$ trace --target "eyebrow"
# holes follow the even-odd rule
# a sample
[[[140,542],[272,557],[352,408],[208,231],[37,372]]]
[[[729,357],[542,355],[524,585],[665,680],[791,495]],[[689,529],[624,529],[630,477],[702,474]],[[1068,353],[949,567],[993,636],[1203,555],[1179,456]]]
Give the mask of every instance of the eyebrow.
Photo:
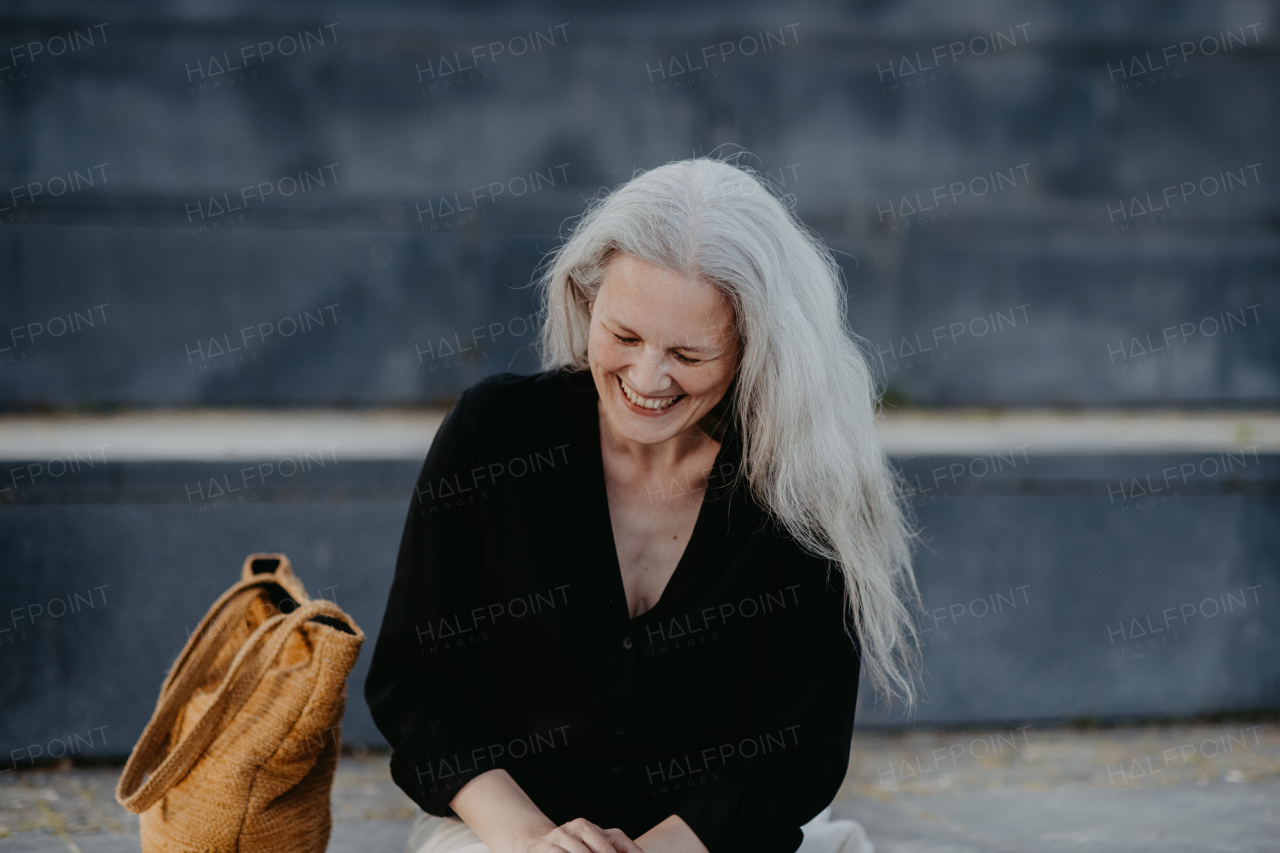
[[[676,345],[668,348],[675,350],[682,350],[695,353],[706,354],[714,351],[709,349],[700,347],[685,345]],[[611,317],[606,320],[621,331],[630,336],[634,336],[639,337],[638,333]]]

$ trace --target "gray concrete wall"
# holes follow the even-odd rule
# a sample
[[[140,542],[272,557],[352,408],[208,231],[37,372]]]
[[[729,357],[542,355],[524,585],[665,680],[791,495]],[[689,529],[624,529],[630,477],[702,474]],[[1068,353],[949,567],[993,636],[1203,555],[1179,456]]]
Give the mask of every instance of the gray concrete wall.
[[[916,724],[1040,723],[1063,720],[1177,716],[1274,708],[1280,701],[1280,598],[1279,460],[1275,455],[1170,454],[1097,457],[1037,456],[1023,449],[977,456],[919,457],[899,462],[916,491],[916,509],[928,540],[917,567],[926,612],[922,617],[926,700],[912,720]],[[7,687],[0,725],[0,754],[107,726],[90,757],[125,756],[149,718],[162,676],[209,605],[236,578],[243,555],[256,550],[285,551],[312,594],[335,599],[370,636],[352,677],[345,725],[348,741],[381,745],[360,692],[381,618],[418,463],[341,462],[301,473],[286,485],[208,498],[208,480],[237,473],[246,463],[114,463],[80,471],[75,485],[28,488],[0,512],[0,553],[23,571],[0,572],[0,678]],[[904,717],[873,706],[874,694],[863,684],[859,726],[903,725]]]
[[[51,3],[5,11],[0,31],[14,78],[0,85],[0,251],[7,285],[0,292],[0,406],[382,404],[444,399],[495,369],[533,370],[530,275],[584,198],[632,173],[728,143],[747,147],[843,261],[853,327],[877,348],[893,392],[921,404],[1274,405],[1280,395],[1274,312],[1280,269],[1277,211],[1276,3],[1128,4],[1046,2],[972,7],[922,0],[893,4],[640,6],[610,14],[579,4],[478,12],[463,4],[219,4],[217,12],[127,4]],[[455,194],[471,209],[459,221],[440,214]],[[442,337],[472,351],[461,359],[440,356]],[[67,32],[82,33],[79,49],[54,56]],[[455,52],[476,70],[449,74]],[[706,65],[689,80],[672,63]],[[1132,74],[1159,60],[1159,75]],[[299,37],[309,48],[283,55]],[[539,45],[517,56],[523,37]]]

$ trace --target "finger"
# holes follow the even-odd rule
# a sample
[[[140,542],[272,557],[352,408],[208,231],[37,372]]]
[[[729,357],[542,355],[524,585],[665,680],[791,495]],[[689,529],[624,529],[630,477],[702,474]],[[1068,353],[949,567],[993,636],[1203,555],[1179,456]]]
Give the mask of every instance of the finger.
[[[606,835],[611,841],[616,853],[644,853],[643,849],[623,832],[619,829],[614,828],[605,830]]]
[[[589,853],[616,853],[615,848],[609,837],[602,828],[583,818],[578,818],[562,827],[572,834],[585,845]]]
[[[582,840],[564,826],[561,826],[548,835],[548,840],[564,849],[565,853],[598,853],[594,851]],[[607,849],[599,853],[614,853]]]

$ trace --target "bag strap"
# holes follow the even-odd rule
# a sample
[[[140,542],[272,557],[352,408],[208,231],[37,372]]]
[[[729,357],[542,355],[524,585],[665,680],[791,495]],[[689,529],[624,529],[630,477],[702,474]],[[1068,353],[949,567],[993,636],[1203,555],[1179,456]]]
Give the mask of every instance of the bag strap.
[[[291,562],[286,554],[274,552],[257,552],[248,555],[242,565],[241,578],[246,579],[262,575],[274,575],[276,581],[288,591],[299,602],[306,600],[308,596],[300,580],[292,570]]]
[[[127,762],[117,787],[116,800],[133,813],[142,813],[161,799],[169,789],[187,775],[216,736],[227,710],[239,708],[263,678],[291,635],[304,622],[318,616],[327,616],[348,624],[350,618],[334,603],[323,599],[303,603],[292,613],[273,616],[259,625],[238,651],[204,715],[186,737],[166,750],[166,744],[178,715],[191,697],[199,667],[191,667],[163,693],[155,711]],[[204,664],[211,655],[201,654],[199,663]],[[141,778],[149,769],[151,774],[144,783]],[[262,655],[253,653],[260,646],[264,648]]]
[[[191,672],[191,677],[202,675],[210,657],[216,655],[219,645],[213,642],[201,643],[210,627],[229,605],[249,590],[267,586],[276,585],[295,595],[297,591],[279,582],[279,578],[270,574],[248,575],[227,589],[212,605],[188,639],[174,664],[166,675],[160,690],[162,699],[185,670]],[[307,600],[304,591],[302,599],[295,598],[299,606]]]

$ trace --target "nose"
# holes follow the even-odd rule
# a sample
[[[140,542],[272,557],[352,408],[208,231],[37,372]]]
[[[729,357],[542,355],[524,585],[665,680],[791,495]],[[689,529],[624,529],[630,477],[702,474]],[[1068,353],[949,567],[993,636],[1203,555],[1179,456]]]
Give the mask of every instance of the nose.
[[[671,394],[672,384],[668,376],[668,362],[663,351],[646,343],[626,376],[627,383],[638,395],[655,397],[664,396]]]

